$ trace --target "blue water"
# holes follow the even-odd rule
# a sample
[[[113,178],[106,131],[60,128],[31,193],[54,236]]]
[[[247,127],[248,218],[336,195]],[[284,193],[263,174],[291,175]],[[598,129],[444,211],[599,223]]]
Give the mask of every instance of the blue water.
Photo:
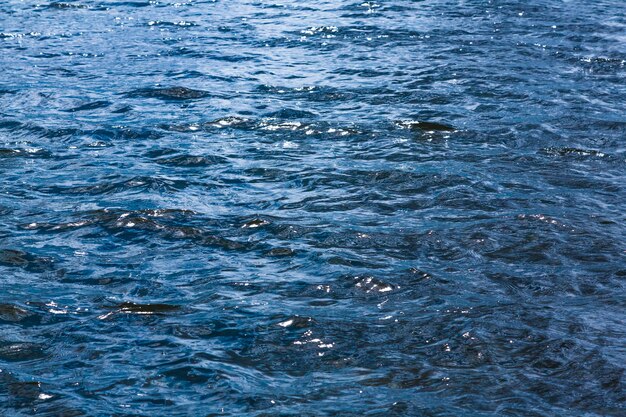
[[[3,0],[0,9],[0,416],[624,416],[626,401],[626,2],[621,0],[573,1],[560,0],[288,1],[33,1]]]

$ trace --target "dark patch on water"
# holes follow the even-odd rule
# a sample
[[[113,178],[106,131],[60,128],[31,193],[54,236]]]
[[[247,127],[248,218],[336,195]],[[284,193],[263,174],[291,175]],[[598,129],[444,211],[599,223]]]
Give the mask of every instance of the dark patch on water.
[[[26,310],[14,305],[8,304],[0,304],[0,322],[11,323],[19,323],[24,321],[33,315]]]
[[[176,305],[160,303],[147,304],[143,304],[131,302],[124,302],[110,308],[111,311],[98,317],[101,320],[108,319],[118,315],[122,315],[126,314],[143,316],[164,315],[174,313],[181,311],[181,307]]]
[[[222,164],[227,162],[226,158],[215,156],[207,156],[185,155],[179,155],[175,156],[157,159],[155,162],[162,165],[166,165],[186,168],[209,167],[218,164]]]
[[[412,130],[431,131],[452,131],[456,130],[453,127],[440,123],[424,121],[408,120],[404,120],[396,122],[400,127],[405,128]]]
[[[166,100],[191,100],[209,97],[210,93],[206,91],[199,90],[183,87],[170,87],[166,88],[148,88],[136,90],[128,94],[129,97],[139,97],[156,98]]]
[[[88,8],[88,6],[80,3],[62,2],[52,2],[47,5],[47,8],[52,9],[60,9],[58,10],[67,9],[84,9]]]
[[[0,360],[8,362],[25,361],[40,359],[44,356],[45,349],[41,346],[35,343],[0,340]]]
[[[53,269],[55,264],[51,258],[38,256],[24,251],[12,249],[0,249],[0,265],[11,267],[15,267],[22,268],[29,271],[36,272],[40,272]]]
[[[100,101],[97,101],[91,102],[74,107],[65,111],[69,112],[76,112],[93,110],[110,106],[112,103],[108,101],[104,100]]]

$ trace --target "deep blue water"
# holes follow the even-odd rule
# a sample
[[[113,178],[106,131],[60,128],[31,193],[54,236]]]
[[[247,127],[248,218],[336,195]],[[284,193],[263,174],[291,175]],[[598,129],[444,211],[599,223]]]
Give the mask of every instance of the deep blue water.
[[[130,1],[89,0],[66,2],[3,0],[0,9],[0,416],[624,416],[626,347],[626,6],[624,0],[414,1]]]

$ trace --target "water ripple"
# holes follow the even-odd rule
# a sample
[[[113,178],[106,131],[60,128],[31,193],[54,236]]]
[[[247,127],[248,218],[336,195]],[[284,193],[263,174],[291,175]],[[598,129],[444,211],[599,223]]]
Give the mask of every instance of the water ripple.
[[[8,1],[0,2],[0,273],[0,415],[85,416],[293,415],[498,416],[621,416],[624,408],[626,225],[625,8],[621,1],[571,2],[548,0],[486,2],[325,0],[320,2],[198,1]]]

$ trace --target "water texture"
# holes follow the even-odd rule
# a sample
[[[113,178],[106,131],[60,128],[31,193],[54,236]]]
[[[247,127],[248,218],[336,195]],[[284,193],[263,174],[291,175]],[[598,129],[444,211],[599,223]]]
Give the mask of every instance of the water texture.
[[[559,0],[289,1],[36,1],[3,0],[0,9],[0,416],[624,416],[626,347],[626,3],[622,0],[573,1]]]

